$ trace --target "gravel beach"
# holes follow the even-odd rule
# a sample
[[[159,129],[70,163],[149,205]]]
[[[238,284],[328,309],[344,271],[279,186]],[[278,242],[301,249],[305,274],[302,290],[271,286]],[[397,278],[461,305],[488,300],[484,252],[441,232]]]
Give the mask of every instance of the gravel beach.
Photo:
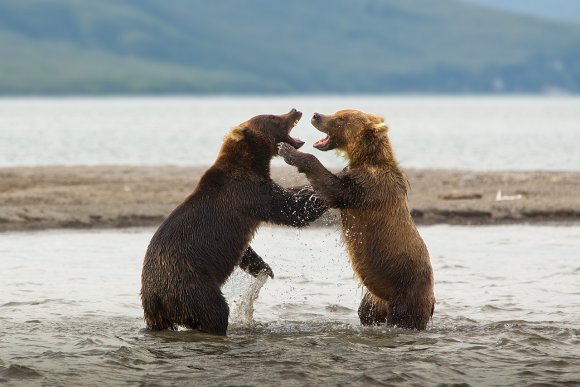
[[[0,168],[0,231],[60,228],[114,228],[158,225],[168,213],[190,193],[207,167],[185,167],[169,166],[147,167],[122,166],[60,167],[34,167]],[[435,224],[440,223],[470,225],[559,222],[567,223],[580,221],[580,172],[480,172],[456,170],[411,170],[406,170],[410,182],[409,201],[413,216],[418,224]],[[305,180],[293,168],[276,167],[272,169],[273,178],[284,186],[304,184]],[[335,212],[329,212],[317,225],[331,224],[337,220]]]

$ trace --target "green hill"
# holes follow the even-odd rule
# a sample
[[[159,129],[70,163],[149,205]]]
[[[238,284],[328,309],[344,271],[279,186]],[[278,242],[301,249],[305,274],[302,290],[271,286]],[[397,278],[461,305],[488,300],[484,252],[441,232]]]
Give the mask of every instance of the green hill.
[[[0,3],[0,94],[165,93],[241,93],[432,92],[539,92],[558,89],[577,92],[580,88],[580,26],[526,17],[478,7],[456,0],[295,0],[291,2],[266,0],[170,0],[101,0],[92,2],[84,0],[5,0]]]
[[[522,13],[544,18],[549,18],[573,22],[580,22],[580,1],[576,0],[462,0],[467,2],[477,3],[484,6],[492,7],[513,12]]]

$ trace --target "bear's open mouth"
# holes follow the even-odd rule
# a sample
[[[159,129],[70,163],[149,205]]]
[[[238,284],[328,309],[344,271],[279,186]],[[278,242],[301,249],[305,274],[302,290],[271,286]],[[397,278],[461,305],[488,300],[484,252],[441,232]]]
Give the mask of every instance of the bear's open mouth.
[[[294,121],[289,129],[288,134],[290,135],[291,132],[298,123],[300,119],[301,118],[299,118]],[[299,142],[301,142],[301,139],[297,137],[292,137],[291,135],[291,138]]]
[[[303,141],[298,137],[294,137],[290,136],[290,138],[292,141],[290,144],[293,146],[297,149],[298,149],[302,146],[303,146],[305,142]]]
[[[303,141],[298,137],[296,137],[290,136],[290,132],[288,135],[291,141],[289,141],[290,145],[292,145],[295,149],[299,149],[300,147],[304,145],[305,142]]]
[[[296,112],[297,118],[293,121],[288,130],[288,136],[291,141],[287,141],[296,149],[299,149],[306,142],[302,141],[299,137],[294,137],[290,134],[293,129],[298,123],[299,122],[302,115],[302,113],[300,112]]]
[[[328,148],[330,140],[330,135],[327,135],[326,137],[317,141],[313,144],[313,147],[320,150],[325,150]]]

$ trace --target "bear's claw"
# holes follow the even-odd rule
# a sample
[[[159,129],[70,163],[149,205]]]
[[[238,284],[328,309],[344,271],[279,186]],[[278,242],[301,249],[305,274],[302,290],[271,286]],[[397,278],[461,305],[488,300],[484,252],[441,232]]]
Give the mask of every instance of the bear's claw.
[[[267,263],[265,268],[263,268],[261,272],[263,272],[268,275],[271,279],[274,279],[274,274],[272,270],[269,265],[268,266]]]

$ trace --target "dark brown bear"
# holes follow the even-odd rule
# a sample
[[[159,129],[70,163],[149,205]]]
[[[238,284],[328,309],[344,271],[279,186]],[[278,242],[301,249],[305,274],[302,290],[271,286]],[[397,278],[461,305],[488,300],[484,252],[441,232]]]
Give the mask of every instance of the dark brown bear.
[[[141,297],[147,327],[154,330],[173,329],[182,326],[225,336],[228,324],[229,308],[221,292],[221,287],[237,265],[254,276],[263,271],[273,277],[272,269],[248,246],[255,232],[262,221],[299,227],[303,226],[319,217],[326,209],[322,201],[318,199],[307,189],[288,190],[274,183],[270,177],[270,160],[277,152],[276,144],[283,141],[298,149],[304,142],[290,137],[290,132],[301,117],[301,113],[294,109],[285,115],[263,115],[257,116],[234,128],[226,137],[216,161],[204,174],[192,194],[168,216],[153,236],[144,258]]]
[[[332,115],[314,114],[311,122],[319,130],[327,134],[325,138],[316,142],[313,146],[322,151],[336,149],[344,153],[349,162],[348,167],[336,175],[327,170],[313,155],[300,152],[286,144],[281,144],[279,152],[290,165],[297,166],[299,171],[305,173],[315,191],[331,207],[341,209],[342,229],[353,269],[366,290],[358,312],[361,322],[366,325],[385,323],[405,328],[424,330],[432,316],[435,302],[433,273],[427,249],[412,220],[407,203],[407,181],[394,156],[387,133],[387,127],[382,117],[353,110],[344,110]]]

